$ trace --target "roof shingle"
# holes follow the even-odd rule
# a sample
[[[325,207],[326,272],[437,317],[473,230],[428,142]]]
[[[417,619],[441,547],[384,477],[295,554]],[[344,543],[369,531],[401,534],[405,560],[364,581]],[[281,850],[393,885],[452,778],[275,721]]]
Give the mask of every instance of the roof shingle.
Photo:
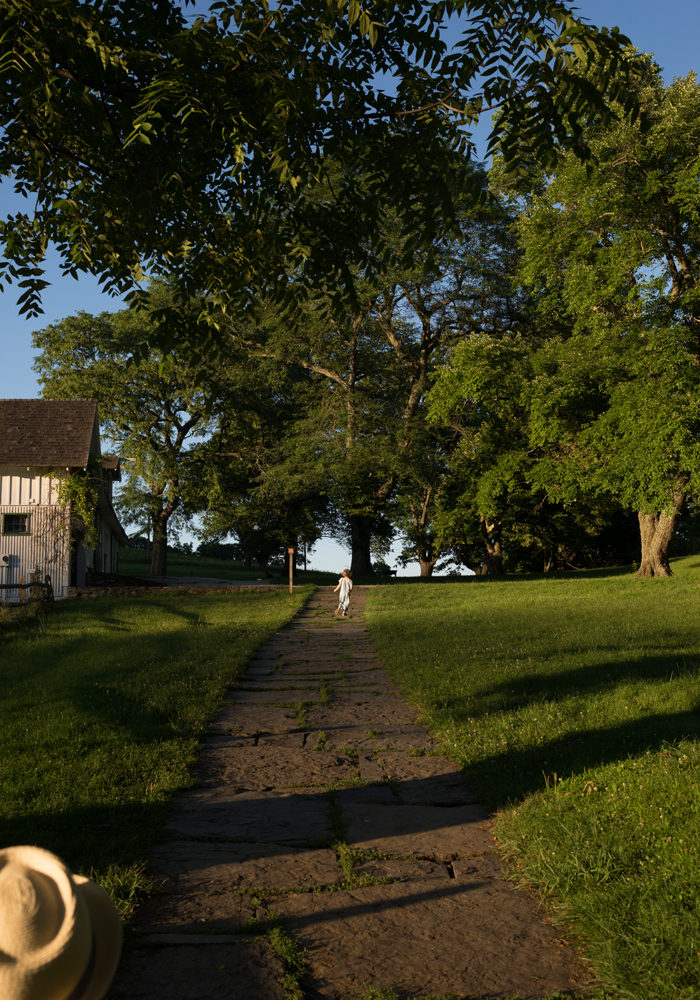
[[[97,405],[94,400],[78,399],[0,399],[0,465],[86,468],[91,452],[99,457],[99,437],[97,423]]]

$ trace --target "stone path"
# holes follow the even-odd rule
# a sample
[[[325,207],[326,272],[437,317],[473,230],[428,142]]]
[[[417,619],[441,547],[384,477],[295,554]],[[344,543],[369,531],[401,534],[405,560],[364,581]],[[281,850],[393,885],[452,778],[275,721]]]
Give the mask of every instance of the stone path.
[[[143,911],[107,1000],[361,1000],[370,988],[394,991],[402,1000],[448,993],[459,998],[541,998],[561,990],[575,996],[587,983],[586,971],[526,893],[514,890],[504,879],[485,811],[476,803],[456,766],[447,760],[385,674],[374,652],[363,623],[365,591],[355,587],[349,619],[334,619],[335,597],[324,587],[291,624],[269,640],[251,663],[245,684],[228,699],[200,756],[200,785],[176,800],[169,825],[171,840],[154,851],[150,867],[164,888]],[[303,950],[304,968],[295,967],[294,956]]]

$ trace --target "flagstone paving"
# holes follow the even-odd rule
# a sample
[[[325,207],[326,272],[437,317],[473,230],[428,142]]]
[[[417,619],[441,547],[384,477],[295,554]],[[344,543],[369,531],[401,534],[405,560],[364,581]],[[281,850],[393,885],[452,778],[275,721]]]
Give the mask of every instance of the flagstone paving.
[[[107,1000],[363,1000],[370,989],[392,991],[402,1000],[448,994],[461,1000],[512,998],[533,1000],[557,993],[581,997],[589,980],[587,970],[529,895],[505,881],[487,813],[475,800],[459,769],[445,757],[381,667],[364,626],[365,590],[354,588],[350,618],[334,619],[335,600],[329,587],[318,590],[301,614],[258,650],[242,686],[231,694],[212,728],[199,760],[199,784],[175,800],[169,823],[169,840],[153,851],[149,870],[163,888],[142,910]]]

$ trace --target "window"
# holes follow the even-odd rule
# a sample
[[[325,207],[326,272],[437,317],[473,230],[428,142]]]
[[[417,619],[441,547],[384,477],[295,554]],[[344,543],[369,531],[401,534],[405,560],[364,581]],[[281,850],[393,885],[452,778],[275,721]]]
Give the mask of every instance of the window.
[[[2,533],[5,535],[12,535],[29,534],[29,524],[30,514],[4,514],[2,521]]]

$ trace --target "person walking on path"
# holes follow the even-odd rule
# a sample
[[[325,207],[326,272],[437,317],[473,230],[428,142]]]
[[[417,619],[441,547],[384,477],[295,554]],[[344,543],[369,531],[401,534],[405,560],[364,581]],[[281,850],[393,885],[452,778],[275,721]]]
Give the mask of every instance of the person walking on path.
[[[350,593],[352,589],[352,582],[350,576],[350,570],[344,569],[336,587],[333,592],[335,593],[339,591],[339,602],[338,607],[335,612],[335,615],[341,614],[342,618],[346,616],[349,607]]]

